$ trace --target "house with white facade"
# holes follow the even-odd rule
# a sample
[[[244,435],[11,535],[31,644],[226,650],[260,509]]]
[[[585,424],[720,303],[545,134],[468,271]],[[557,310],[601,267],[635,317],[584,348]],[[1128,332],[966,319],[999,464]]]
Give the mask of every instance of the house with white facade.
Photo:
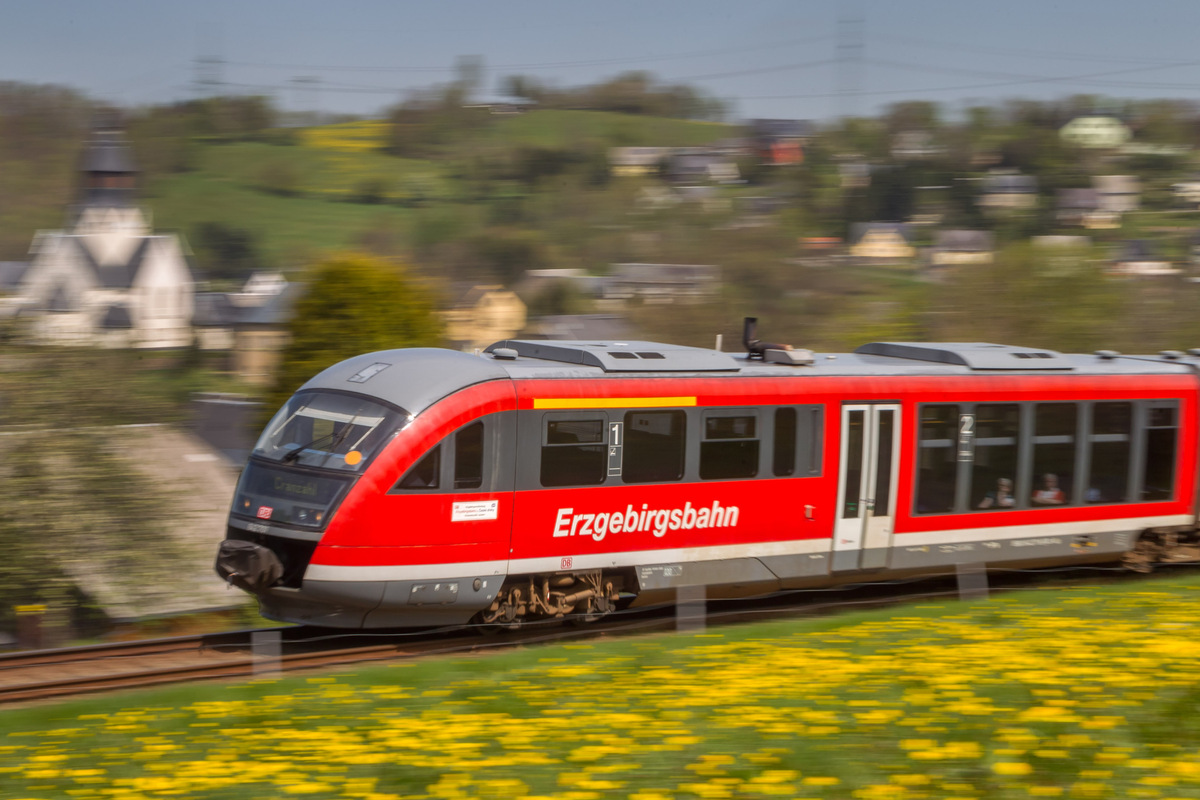
[[[1099,209],[1117,215],[1138,210],[1140,202],[1140,182],[1136,176],[1120,175],[1099,175],[1093,177],[1093,184],[1097,193],[1098,205]]]
[[[1179,274],[1181,270],[1173,265],[1170,260],[1164,257],[1153,242],[1146,240],[1131,240],[1126,241],[1108,267],[1108,274],[1141,277],[1166,276]]]
[[[851,242],[849,248],[850,256],[865,263],[882,264],[897,264],[909,262],[916,254],[916,250],[912,243],[912,234],[909,226],[903,223],[883,222],[856,223],[851,226]]]
[[[994,237],[991,232],[980,230],[945,230],[937,232],[933,246],[929,255],[929,262],[932,267],[949,267],[953,266],[991,264],[994,259]]]
[[[136,173],[130,151],[119,131],[109,129],[95,131],[81,158],[78,202],[69,210],[65,229],[37,232],[32,243],[29,262],[14,290],[17,314],[29,320],[29,332],[37,342],[66,345],[147,348],[177,348],[191,344],[194,301],[194,280],[184,244],[175,234],[154,234],[148,216],[135,205]]]

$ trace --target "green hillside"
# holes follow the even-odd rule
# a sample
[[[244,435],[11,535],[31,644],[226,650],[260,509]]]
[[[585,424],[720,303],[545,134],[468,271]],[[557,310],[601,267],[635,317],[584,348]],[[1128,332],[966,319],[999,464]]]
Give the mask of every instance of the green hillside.
[[[649,146],[684,147],[704,145],[737,134],[733,125],[621,114],[609,112],[574,110],[546,110],[512,116],[494,126],[480,139],[549,147],[568,147],[582,141],[601,141],[610,146]]]
[[[417,228],[437,227],[443,215],[429,213],[436,206],[453,206],[454,229],[467,232],[488,221],[487,206],[526,194],[531,187],[513,187],[512,182],[478,174],[480,169],[521,170],[521,160],[553,151],[596,162],[612,146],[693,146],[731,136],[731,126],[601,112],[547,110],[499,119],[478,129],[434,160],[398,158],[387,154],[387,126],[384,122],[361,121],[295,131],[291,145],[260,142],[211,143],[200,146],[193,171],[154,177],[146,188],[146,201],[153,211],[156,228],[177,230],[193,238],[203,222],[251,232],[267,268],[289,268],[306,263],[328,250],[361,247],[373,236],[386,234],[407,250],[421,237]]]

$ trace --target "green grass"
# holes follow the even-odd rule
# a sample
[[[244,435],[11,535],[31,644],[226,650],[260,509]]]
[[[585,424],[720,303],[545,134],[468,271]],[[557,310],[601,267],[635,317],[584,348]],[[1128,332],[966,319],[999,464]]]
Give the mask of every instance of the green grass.
[[[611,146],[647,146],[678,147],[699,146],[737,135],[737,128],[722,124],[594,111],[546,110],[517,115],[500,121],[478,137],[480,141],[548,147],[571,147],[588,140],[603,142]]]
[[[295,188],[300,195],[344,201],[359,191],[364,181],[377,180],[388,190],[387,198],[399,201],[420,195],[432,199],[445,198],[447,190],[439,165],[429,161],[391,157],[380,152],[362,151],[344,151],[305,145],[281,146],[259,143],[234,143],[207,147],[202,156],[202,171],[219,175],[247,187],[262,188],[265,184],[269,187],[269,168],[278,164],[294,170]]]
[[[564,798],[859,798],[1194,797],[1200,794],[1200,723],[1193,712],[1200,693],[1193,667],[1200,652],[1195,636],[1200,577],[1191,576],[1013,594],[971,603],[943,602],[821,619],[774,622],[697,633],[559,645],[486,656],[445,658],[320,676],[163,690],[6,711],[0,746],[0,776],[12,797],[139,798],[157,796],[233,798],[295,795],[375,798],[557,797]]]
[[[270,264],[282,266],[312,261],[331,251],[354,247],[359,236],[373,227],[404,227],[413,212],[396,207],[358,204],[305,197],[285,197],[264,192],[217,173],[199,172],[173,178],[156,186],[152,205],[155,211],[155,224],[162,228],[192,232],[201,222],[221,222],[235,228],[244,228],[256,234],[264,255]]]
[[[336,250],[355,249],[368,231],[390,231],[411,242],[425,212],[465,213],[460,206],[465,185],[450,174],[450,162],[396,158],[371,149],[372,136],[383,136],[380,123],[358,123],[303,131],[294,146],[246,142],[203,145],[193,172],[159,177],[148,188],[146,202],[153,210],[155,228],[193,233],[202,222],[216,222],[253,232],[269,265],[284,267],[310,262]],[[732,135],[734,128],[717,124],[587,111],[539,111],[497,121],[455,148],[461,158],[476,152],[497,153],[516,146],[554,147],[635,145],[686,146],[708,143]],[[359,202],[365,193],[376,195],[378,203]]]

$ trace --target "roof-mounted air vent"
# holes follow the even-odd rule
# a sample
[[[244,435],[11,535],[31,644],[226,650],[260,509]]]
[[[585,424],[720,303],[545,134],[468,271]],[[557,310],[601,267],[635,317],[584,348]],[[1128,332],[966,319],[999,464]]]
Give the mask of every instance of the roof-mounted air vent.
[[[496,355],[508,349],[522,357],[597,367],[607,372],[690,372],[737,371],[742,367],[730,354],[705,349],[661,344],[652,342],[607,342],[528,340],[509,340],[492,344],[484,351]]]
[[[1059,352],[986,343],[927,343],[877,342],[864,345],[854,350],[857,354],[883,356],[965,366],[974,370],[1070,370],[1074,368],[1067,358]]]

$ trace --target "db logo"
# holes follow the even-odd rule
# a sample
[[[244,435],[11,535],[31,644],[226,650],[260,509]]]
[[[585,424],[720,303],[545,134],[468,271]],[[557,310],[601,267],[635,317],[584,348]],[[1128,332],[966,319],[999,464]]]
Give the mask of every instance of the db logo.
[[[268,506],[260,506],[257,511],[257,517],[261,519],[270,519],[273,512],[273,508]]]
[[[561,569],[572,569],[572,557],[563,557],[561,560]]]

